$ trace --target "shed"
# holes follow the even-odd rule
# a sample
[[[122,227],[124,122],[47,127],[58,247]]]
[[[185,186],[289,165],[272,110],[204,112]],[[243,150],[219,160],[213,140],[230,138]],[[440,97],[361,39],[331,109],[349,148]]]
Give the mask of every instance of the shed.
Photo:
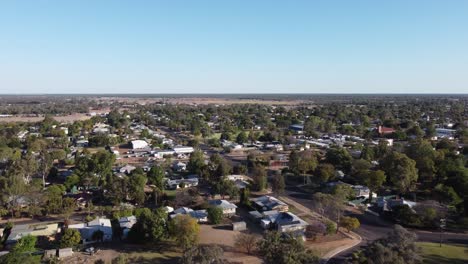
[[[247,226],[245,221],[241,221],[239,222],[233,222],[232,225],[232,230],[235,231],[242,231],[247,229]]]
[[[64,258],[72,256],[73,254],[72,248],[62,248],[64,249],[59,249],[59,250],[58,254],[59,258]]]
[[[53,258],[57,257],[56,256],[57,251],[56,249],[53,249],[49,250],[45,250],[44,253],[44,258],[48,259]]]

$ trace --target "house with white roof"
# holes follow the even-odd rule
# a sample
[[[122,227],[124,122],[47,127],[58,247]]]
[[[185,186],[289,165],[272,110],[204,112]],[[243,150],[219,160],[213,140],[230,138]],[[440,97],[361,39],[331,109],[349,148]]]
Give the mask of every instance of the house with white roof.
[[[145,140],[133,140],[132,142],[131,140],[131,145],[132,149],[141,149],[148,148],[149,145],[148,144]]]
[[[208,214],[206,210],[194,210],[190,208],[185,207],[181,207],[173,211],[170,217],[172,219],[177,216],[180,215],[188,215],[196,219],[200,223],[204,223],[208,222]]]
[[[188,154],[194,152],[194,148],[193,147],[185,146],[177,146],[173,148],[174,152],[177,154]]]
[[[103,231],[103,241],[111,241],[113,233],[110,219],[101,218],[97,218],[87,223],[81,223],[67,226],[69,227],[67,228],[76,229],[80,232],[83,244],[86,244],[95,242],[92,237],[96,231]]]
[[[212,206],[220,208],[223,210],[223,215],[227,217],[229,217],[235,215],[237,207],[236,205],[225,200],[212,200],[208,202],[211,206]]]
[[[261,226],[265,229],[273,229],[278,231],[282,233],[288,233],[295,232],[304,233],[308,223],[303,220],[294,214],[289,212],[279,212],[275,210],[271,211],[267,211],[263,213],[263,218],[260,222]]]

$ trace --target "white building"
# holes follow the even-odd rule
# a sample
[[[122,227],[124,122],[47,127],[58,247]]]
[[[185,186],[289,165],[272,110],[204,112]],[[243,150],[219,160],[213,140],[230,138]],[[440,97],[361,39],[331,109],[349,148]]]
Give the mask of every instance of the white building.
[[[133,149],[143,149],[148,147],[149,146],[147,142],[143,140],[133,140],[135,141],[131,141],[132,150]]]
[[[98,218],[86,223],[81,223],[67,226],[69,227],[67,228],[76,229],[80,232],[83,244],[86,244],[95,242],[92,237],[96,231],[103,231],[103,241],[111,241],[113,233],[110,219]]]
[[[194,148],[193,147],[185,146],[177,146],[173,148],[174,152],[177,154],[188,154],[194,152]]]
[[[225,176],[227,180],[229,180],[234,181],[239,180],[243,181],[244,180],[244,176],[242,175],[229,175]]]
[[[223,210],[223,215],[229,217],[235,215],[237,207],[236,205],[225,200],[212,200],[208,203],[212,206],[220,208]]]

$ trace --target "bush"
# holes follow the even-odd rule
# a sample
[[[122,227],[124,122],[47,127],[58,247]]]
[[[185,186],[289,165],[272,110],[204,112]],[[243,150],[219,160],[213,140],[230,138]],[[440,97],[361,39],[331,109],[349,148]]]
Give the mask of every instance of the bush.
[[[344,217],[341,218],[340,222],[340,226],[348,230],[346,231],[350,232],[352,230],[359,228],[360,224],[359,220],[357,218],[344,216]]]
[[[335,234],[337,230],[337,227],[335,223],[330,221],[327,221],[326,224],[326,234],[328,235]]]

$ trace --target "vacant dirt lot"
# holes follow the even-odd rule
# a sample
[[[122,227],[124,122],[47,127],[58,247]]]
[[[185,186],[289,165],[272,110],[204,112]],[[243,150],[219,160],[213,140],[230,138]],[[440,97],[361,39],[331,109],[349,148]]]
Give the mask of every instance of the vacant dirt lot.
[[[220,246],[225,250],[224,257],[229,260],[240,263],[251,264],[262,263],[260,258],[242,253],[237,251],[234,246],[236,234],[237,235],[241,232],[237,231],[228,230],[229,226],[228,225],[222,226],[200,225],[200,244],[215,244]]]

